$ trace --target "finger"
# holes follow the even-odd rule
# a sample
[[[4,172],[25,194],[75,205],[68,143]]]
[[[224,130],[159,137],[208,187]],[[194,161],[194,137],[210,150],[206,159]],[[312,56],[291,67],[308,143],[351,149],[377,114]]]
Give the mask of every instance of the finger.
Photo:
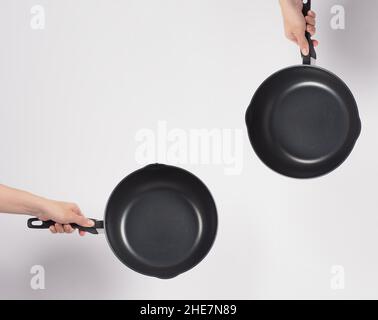
[[[307,24],[313,25],[314,26],[316,25],[316,21],[315,18],[314,18],[310,16],[306,16],[305,19]]]
[[[297,37],[298,44],[303,55],[307,56],[309,53],[309,44],[305,36],[303,35]]]
[[[315,35],[316,31],[316,28],[313,26],[309,25],[308,24],[306,28],[307,32],[309,32],[311,36]]]
[[[297,40],[294,34],[290,32],[291,33],[287,32],[289,33],[285,33],[285,35],[289,40],[294,42],[297,43]]]
[[[59,233],[64,233],[64,230],[62,225],[57,223],[56,222],[55,227],[56,231]]]
[[[81,226],[86,227],[93,227],[94,225],[94,221],[85,217],[81,215],[75,215],[73,218],[73,222]]]
[[[314,47],[317,47],[319,43],[317,40],[313,40]]]
[[[79,230],[79,235],[81,236],[85,236],[86,232],[84,231]]]
[[[67,224],[63,226],[65,232],[67,233],[71,233],[75,230],[70,226],[72,225]]]
[[[76,214],[80,215],[83,215],[80,208],[77,204],[72,204],[72,212],[73,210]]]
[[[56,234],[57,232],[54,226],[50,226],[49,229],[51,232],[51,233]]]
[[[310,10],[309,12],[308,10],[307,16],[309,16],[315,18],[316,18],[316,13],[314,11]]]
[[[81,211],[81,210],[78,205],[74,204],[72,204],[72,211],[77,215],[73,218],[73,222],[77,223],[78,225],[86,227],[90,227],[94,226],[94,221],[85,217]]]

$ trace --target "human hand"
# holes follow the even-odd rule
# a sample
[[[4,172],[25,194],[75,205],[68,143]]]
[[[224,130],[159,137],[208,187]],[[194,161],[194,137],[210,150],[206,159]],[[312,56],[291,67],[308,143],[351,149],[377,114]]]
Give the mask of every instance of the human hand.
[[[288,39],[294,42],[299,46],[302,53],[307,56],[309,53],[309,45],[307,40],[305,36],[305,31],[309,32],[313,37],[316,32],[316,15],[314,11],[310,10],[305,18],[302,13],[303,5],[303,0],[280,0],[281,7],[284,23],[285,34]],[[315,47],[318,45],[318,41],[313,39],[313,43]]]
[[[50,226],[50,231],[55,234],[56,233],[72,233],[74,230],[69,223],[75,223],[81,226],[86,227],[91,227],[95,224],[93,221],[87,218],[82,214],[80,208],[76,204],[72,203],[57,201],[46,199],[43,204],[41,212],[37,216],[40,220],[44,221],[51,220],[56,222],[54,226]],[[85,236],[85,231],[79,231],[80,236]]]

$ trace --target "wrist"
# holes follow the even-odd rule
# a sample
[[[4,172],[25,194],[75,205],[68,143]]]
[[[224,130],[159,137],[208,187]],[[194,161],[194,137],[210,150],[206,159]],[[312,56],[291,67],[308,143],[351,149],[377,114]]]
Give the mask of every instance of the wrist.
[[[30,214],[38,218],[43,218],[46,214],[48,210],[50,200],[47,199],[42,197],[36,196],[34,196],[34,197],[29,204],[29,210],[28,210]]]

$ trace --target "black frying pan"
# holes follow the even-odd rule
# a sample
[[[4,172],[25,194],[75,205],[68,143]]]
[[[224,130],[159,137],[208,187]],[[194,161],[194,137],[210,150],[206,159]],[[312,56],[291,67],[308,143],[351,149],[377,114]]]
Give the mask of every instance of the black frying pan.
[[[200,262],[209,251],[215,239],[217,228],[217,210],[213,199],[208,189],[197,177],[185,170],[172,166],[153,164],[139,170],[129,175],[119,183],[110,196],[105,212],[104,221],[95,221],[95,227],[87,228],[72,224],[74,228],[92,233],[98,233],[99,230],[104,228],[108,242],[114,253],[125,265],[138,272],[143,274],[160,278],[172,278],[192,268]],[[35,218],[30,218],[27,227],[35,229],[45,229],[53,225],[53,221],[42,222]]]
[[[316,54],[310,34],[305,32],[310,45],[310,55],[303,57],[303,65],[289,67],[277,72],[264,81],[253,96],[251,103],[246,113],[246,121],[250,141],[258,157],[269,167],[277,172],[290,177],[299,178],[313,178],[329,173],[338,167],[350,154],[361,131],[361,125],[356,102],[350,90],[342,80],[327,70],[311,65],[312,60],[316,60]],[[311,8],[311,1],[309,0],[303,6],[303,13],[305,17]]]

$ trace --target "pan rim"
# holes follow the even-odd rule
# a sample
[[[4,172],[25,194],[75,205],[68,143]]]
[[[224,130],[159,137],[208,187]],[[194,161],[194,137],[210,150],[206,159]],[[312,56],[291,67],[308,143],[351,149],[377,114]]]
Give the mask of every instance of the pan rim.
[[[320,178],[334,171],[346,161],[352,152],[362,132],[362,127],[361,120],[358,108],[358,105],[352,92],[346,83],[338,76],[332,72],[322,67],[311,65],[303,65],[299,64],[280,69],[273,73],[260,84],[256,90],[248,107],[245,114],[245,123],[246,123],[249,140],[254,152],[263,164],[276,173],[288,178],[305,180],[306,179],[315,179]],[[253,105],[257,94],[270,80],[283,72],[298,69],[305,69],[303,68],[314,69],[323,72],[337,81],[345,88],[346,92],[352,99],[353,103],[354,120],[353,126],[348,133],[348,137],[352,140],[348,144],[347,152],[343,153],[343,159],[336,164],[326,170],[322,170],[321,173],[315,174],[290,174],[276,168],[268,162],[258,149],[255,144],[249,123],[254,111]]]

